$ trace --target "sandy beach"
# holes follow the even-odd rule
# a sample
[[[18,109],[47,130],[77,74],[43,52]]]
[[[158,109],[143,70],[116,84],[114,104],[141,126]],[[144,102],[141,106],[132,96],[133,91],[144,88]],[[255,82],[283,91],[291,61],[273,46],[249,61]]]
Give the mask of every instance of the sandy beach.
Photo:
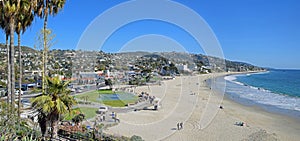
[[[115,126],[103,131],[110,134],[130,136],[135,135],[141,136],[145,141],[160,140],[168,140],[166,141],[181,140],[196,141],[201,140],[205,141],[228,140],[234,141],[247,140],[271,140],[294,141],[299,140],[300,136],[300,121],[286,116],[267,112],[257,107],[250,107],[239,104],[225,97],[222,101],[223,96],[218,94],[207,87],[204,81],[210,78],[220,76],[226,75],[229,73],[222,73],[218,74],[209,74],[194,76],[185,76],[177,77],[173,80],[167,80],[162,82],[162,85],[146,86],[137,87],[135,93],[146,92],[151,95],[161,99],[161,106],[158,111],[149,110],[145,110],[127,113],[123,113],[117,114],[121,122],[116,126]],[[176,124],[183,121],[183,128],[178,131]],[[239,126],[234,124],[237,122],[242,122],[246,123],[246,126]],[[223,109],[218,108],[222,105]]]

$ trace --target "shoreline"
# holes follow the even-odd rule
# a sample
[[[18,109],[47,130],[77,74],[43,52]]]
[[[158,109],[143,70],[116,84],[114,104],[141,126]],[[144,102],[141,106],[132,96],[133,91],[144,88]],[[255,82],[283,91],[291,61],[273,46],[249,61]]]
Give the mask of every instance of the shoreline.
[[[268,132],[273,132],[278,136],[280,140],[297,140],[300,136],[296,134],[300,132],[300,117],[294,114],[289,114],[290,110],[286,109],[282,109],[275,107],[258,103],[254,102],[256,101],[251,101],[251,104],[242,102],[238,99],[234,99],[230,97],[230,94],[227,94],[225,90],[222,104],[229,105],[231,105],[229,107],[225,106],[224,109],[229,108],[228,113],[232,114],[231,112],[241,111],[245,110],[244,116],[241,112],[238,117],[250,124],[254,124],[255,126],[259,127]],[[244,72],[242,73],[229,73],[225,75],[217,76],[223,78],[227,76],[244,74],[263,73],[261,72]],[[258,121],[263,119],[266,118],[270,120],[264,124],[262,122],[256,123],[254,123]],[[292,135],[289,133],[293,133],[294,137],[286,137]],[[258,119],[251,120],[251,118],[256,118]],[[243,100],[247,101],[251,100],[245,99]],[[261,117],[256,117],[259,115]],[[280,111],[277,110],[280,109]],[[264,118],[259,118],[262,117]]]
[[[242,105],[244,106],[251,107],[256,107],[266,112],[274,114],[278,114],[284,116],[286,116],[300,122],[300,112],[298,111],[276,107],[275,105],[270,105],[259,103],[254,100],[244,98],[236,97],[231,94],[226,93],[226,91],[225,90],[224,97],[225,98],[232,101]],[[229,76],[240,75],[240,74],[244,75],[248,74],[265,73],[263,72],[250,72],[250,73],[226,74],[228,75],[221,76],[219,77],[225,79],[225,81],[230,81],[228,80],[227,80],[223,77]],[[277,93],[269,92],[275,94]],[[244,86],[246,86],[245,83]]]
[[[162,98],[162,108],[157,111],[142,111],[118,114],[121,122],[116,126],[110,128],[104,131],[105,133],[129,136],[136,135],[140,136],[145,140],[168,140],[166,141],[181,140],[226,140],[238,141],[243,140],[284,140],[295,141],[300,138],[300,122],[294,120],[288,117],[267,112],[257,107],[251,106],[245,106],[238,103],[225,97],[223,97],[222,103],[223,109],[219,109],[219,103],[213,103],[217,101],[210,97],[212,91],[205,85],[205,80],[214,77],[238,74],[239,73],[219,73],[217,74],[209,74],[194,76],[184,76],[178,77],[173,80],[164,81],[162,86],[151,86],[149,93],[157,97]],[[216,114],[213,116],[213,120],[209,122],[208,126],[204,128],[201,127],[201,118],[204,112],[210,108],[206,107],[210,99],[213,104],[212,107],[218,110]],[[181,130],[177,130],[176,125],[179,122],[184,122],[184,128]],[[149,89],[143,86],[136,88],[140,91],[146,91]],[[247,124],[247,126],[237,126],[235,122],[243,122]],[[193,94],[195,91],[196,95]]]

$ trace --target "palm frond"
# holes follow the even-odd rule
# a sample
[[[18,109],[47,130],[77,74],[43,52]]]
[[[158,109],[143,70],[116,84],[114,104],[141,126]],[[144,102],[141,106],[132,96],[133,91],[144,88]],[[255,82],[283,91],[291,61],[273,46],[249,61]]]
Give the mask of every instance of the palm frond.
[[[64,114],[68,112],[67,107],[64,102],[59,99],[58,99],[54,102],[56,102],[56,108],[54,109],[57,109],[58,113],[63,114]]]

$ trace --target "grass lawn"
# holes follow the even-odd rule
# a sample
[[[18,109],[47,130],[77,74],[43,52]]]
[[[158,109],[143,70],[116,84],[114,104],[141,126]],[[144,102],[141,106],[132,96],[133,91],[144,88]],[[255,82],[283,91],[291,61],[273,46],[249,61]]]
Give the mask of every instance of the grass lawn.
[[[92,108],[84,107],[80,107],[81,112],[84,114],[86,119],[88,119],[96,116],[96,110],[97,112],[98,108]]]
[[[103,94],[113,94],[115,93],[111,90],[98,90],[98,93]]]
[[[108,105],[114,107],[124,107],[128,104],[126,103],[133,103],[137,100],[128,101],[120,100],[107,100],[102,102],[106,105]]]
[[[83,113],[85,115],[85,119],[87,119],[92,118],[96,116],[96,111],[99,109],[95,108],[81,107],[79,108],[77,108],[73,109],[72,114],[69,114],[69,113],[65,115],[64,116],[64,120],[72,120],[73,117],[80,113]]]
[[[127,103],[132,103],[136,101],[137,99],[138,98],[131,100],[109,100],[99,101],[98,98],[99,100],[99,95],[104,94],[113,94],[115,93],[111,90],[97,90],[88,92],[78,95],[77,95],[74,97],[85,101],[86,98],[87,100],[88,101],[100,103],[114,107],[123,107],[127,105]],[[120,94],[123,92],[118,92],[116,93]]]
[[[96,102],[100,103],[99,102],[97,99],[99,98],[99,93],[100,95],[99,91],[98,92],[97,90],[88,92],[78,95],[77,95],[74,97],[82,100],[86,100],[84,99],[87,98],[87,101]]]

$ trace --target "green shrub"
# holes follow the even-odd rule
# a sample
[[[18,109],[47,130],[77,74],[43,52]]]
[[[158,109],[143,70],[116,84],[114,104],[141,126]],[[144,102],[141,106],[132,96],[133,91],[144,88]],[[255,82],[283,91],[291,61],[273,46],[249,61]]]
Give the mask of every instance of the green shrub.
[[[140,136],[134,135],[130,138],[130,141],[144,141]]]

